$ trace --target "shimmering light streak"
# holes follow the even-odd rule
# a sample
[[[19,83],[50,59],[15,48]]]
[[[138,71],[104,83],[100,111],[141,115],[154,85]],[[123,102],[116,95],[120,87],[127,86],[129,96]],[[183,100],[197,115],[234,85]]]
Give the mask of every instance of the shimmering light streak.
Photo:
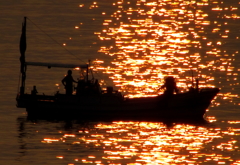
[[[94,125],[90,128],[83,128],[87,131],[80,131],[72,136],[67,136],[63,132],[61,137],[57,141],[53,139],[51,141],[58,144],[64,140],[68,146],[70,151],[73,146],[75,148],[79,146],[81,150],[90,149],[96,151],[89,154],[84,154],[73,159],[74,162],[108,164],[122,164],[123,162],[127,164],[186,164],[197,164],[202,163],[229,164],[235,162],[236,165],[239,160],[234,159],[234,154],[226,154],[222,151],[235,152],[239,152],[238,141],[235,137],[240,132],[240,128],[236,128],[230,127],[226,130],[221,130],[221,128],[214,128],[202,126],[198,126],[187,124],[172,124],[171,126],[158,122],[157,123],[151,122],[113,122],[108,124],[100,123]],[[56,158],[61,159],[65,158],[65,156],[56,156]],[[222,139],[220,143],[218,143],[218,139]],[[77,139],[79,142],[75,143]]]
[[[46,138],[41,142],[44,143],[50,143],[59,141],[59,139],[56,139]]]

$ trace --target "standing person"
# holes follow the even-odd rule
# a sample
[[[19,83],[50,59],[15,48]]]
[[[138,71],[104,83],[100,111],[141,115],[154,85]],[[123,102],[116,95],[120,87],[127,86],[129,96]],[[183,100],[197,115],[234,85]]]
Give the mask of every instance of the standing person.
[[[32,95],[36,96],[38,92],[35,85],[34,87],[33,85],[33,90],[31,91],[31,95]]]
[[[66,91],[66,95],[72,95],[73,89],[73,82],[77,83],[78,82],[74,80],[72,76],[72,71],[70,70],[68,70],[68,73],[66,77],[64,79],[63,77],[62,83],[65,87]]]

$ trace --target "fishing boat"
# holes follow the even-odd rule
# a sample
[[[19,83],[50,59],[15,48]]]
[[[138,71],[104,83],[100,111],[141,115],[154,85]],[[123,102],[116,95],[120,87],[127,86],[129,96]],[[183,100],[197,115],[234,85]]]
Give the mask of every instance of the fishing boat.
[[[21,83],[16,99],[18,108],[26,108],[28,116],[40,118],[74,118],[78,119],[111,120],[138,120],[161,119],[168,119],[172,118],[183,119],[190,118],[194,119],[203,117],[212,101],[219,91],[219,88],[205,88],[199,89],[198,85],[187,92],[169,95],[163,94],[152,97],[128,98],[124,97],[121,93],[111,87],[107,87],[106,90],[102,90],[97,80],[93,79],[89,80],[90,69],[89,64],[80,65],[76,64],[63,64],[53,63],[31,62],[27,62],[25,59],[26,43],[26,16],[22,26],[22,32],[20,41]],[[57,92],[53,95],[38,94],[35,92],[36,88],[34,86],[31,94],[27,94],[25,90],[26,70],[27,66],[38,66],[52,68],[52,67],[67,68],[71,69],[78,68],[85,71],[84,79],[79,80],[75,89],[75,94],[68,95],[66,94]]]

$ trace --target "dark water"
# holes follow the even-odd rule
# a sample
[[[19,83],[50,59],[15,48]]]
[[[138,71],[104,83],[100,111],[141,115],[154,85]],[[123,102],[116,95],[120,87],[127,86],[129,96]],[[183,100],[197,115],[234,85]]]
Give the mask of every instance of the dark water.
[[[240,18],[239,1],[171,1],[152,1],[148,0],[136,1],[109,1],[105,0],[97,1],[78,0],[42,1],[29,0],[15,1],[11,0],[7,1],[0,0],[0,39],[0,66],[1,70],[0,83],[0,145],[0,164],[87,164],[151,164],[240,164],[240,123],[239,78],[240,64],[239,45],[240,29],[239,24]],[[27,40],[28,46],[26,54],[27,61],[38,61],[66,63],[77,62],[87,62],[88,59],[105,61],[101,66],[106,73],[113,71],[125,76],[120,78],[113,73],[105,74],[98,71],[97,75],[105,79],[107,84],[114,84],[107,77],[112,76],[120,91],[138,91],[153,90],[160,81],[161,75],[156,76],[154,71],[145,76],[149,68],[166,75],[166,66],[172,68],[172,56],[179,59],[176,68],[181,75],[177,78],[183,87],[188,86],[188,81],[182,81],[187,74],[187,68],[185,64],[192,65],[195,72],[197,67],[201,75],[201,86],[215,86],[221,88],[220,93],[209,109],[206,118],[206,122],[157,122],[119,121],[111,122],[63,121],[28,120],[24,109],[17,109],[15,99],[18,90],[19,74],[19,39],[21,32],[21,24],[24,16],[28,16],[27,33]],[[27,77],[27,93],[33,85],[37,85],[39,92],[53,94],[57,89],[66,71],[59,69],[36,68],[28,68]],[[149,48],[151,58],[139,52],[145,46]],[[139,53],[137,59],[148,60],[148,64],[135,61],[135,52]],[[161,52],[157,52],[158,48],[165,52],[168,59],[162,58]],[[123,30],[130,30],[125,33],[130,33],[137,29],[134,37],[129,34],[123,34]],[[157,25],[150,19],[162,19],[161,24]],[[189,60],[188,56],[195,53],[198,60],[194,61],[195,57]],[[130,61],[138,68],[124,65]],[[151,74],[151,80],[143,81]],[[118,71],[122,68],[128,68],[128,72],[124,70]],[[137,79],[145,83],[139,85]],[[150,37],[145,35],[152,30]],[[131,86],[123,85],[128,81]],[[111,52],[119,55],[110,56]],[[149,37],[149,41],[141,39]],[[168,66],[166,60],[171,60]],[[130,28],[126,25],[135,25]],[[114,43],[113,38],[119,41]],[[160,37],[156,40],[157,33]],[[114,69],[108,70],[108,66]],[[59,91],[63,91],[61,85]],[[151,42],[157,43],[152,46]],[[96,69],[101,70],[99,65]],[[164,63],[153,63],[159,61]],[[157,27],[159,31],[154,31]],[[175,75],[177,73],[169,71]],[[190,39],[190,43],[186,39]],[[62,46],[65,42],[66,46]]]

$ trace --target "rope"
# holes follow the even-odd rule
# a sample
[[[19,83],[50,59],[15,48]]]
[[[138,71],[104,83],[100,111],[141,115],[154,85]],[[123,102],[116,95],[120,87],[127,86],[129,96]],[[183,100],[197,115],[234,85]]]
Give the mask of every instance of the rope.
[[[42,32],[46,35],[57,44],[60,46],[71,55],[78,59],[84,63],[87,64],[83,61],[78,57],[71,52],[67,49],[64,47],[58,42],[54,39],[48,34],[44,31],[30,19],[27,17],[28,20],[34,25]]]
[[[48,34],[44,31],[30,19],[27,17],[28,20],[34,25],[42,32],[46,35],[57,44],[60,46],[71,55],[78,59],[84,63],[87,64],[87,63],[83,61],[78,57],[71,52],[67,49],[64,47],[58,42]],[[98,77],[100,77],[101,79],[101,77],[98,73],[94,73],[98,75]],[[106,80],[105,82],[107,84],[108,84]]]

